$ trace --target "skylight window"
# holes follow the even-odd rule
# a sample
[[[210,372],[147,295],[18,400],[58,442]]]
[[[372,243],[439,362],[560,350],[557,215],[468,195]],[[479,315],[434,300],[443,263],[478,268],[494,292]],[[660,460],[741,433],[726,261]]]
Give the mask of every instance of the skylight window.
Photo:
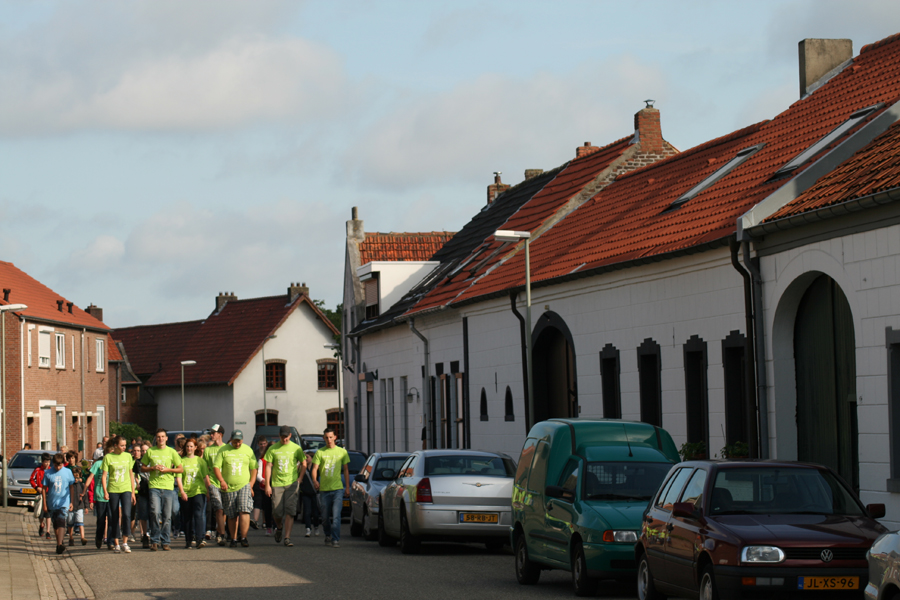
[[[749,158],[763,147],[763,143],[740,150],[731,160],[702,181],[671,204],[670,209],[677,208],[692,199],[711,186]]]
[[[863,119],[883,105],[884,104],[880,103],[869,107],[861,109],[853,113],[848,119],[822,138],[779,169],[775,174],[776,177],[790,172],[796,169],[805,163],[824,149],[843,136]]]

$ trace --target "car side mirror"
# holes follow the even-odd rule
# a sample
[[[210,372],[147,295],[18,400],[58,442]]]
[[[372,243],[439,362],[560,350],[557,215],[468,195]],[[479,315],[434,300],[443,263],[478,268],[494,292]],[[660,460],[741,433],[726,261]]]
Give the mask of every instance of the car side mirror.
[[[564,488],[560,486],[547,486],[545,490],[545,496],[552,498],[561,499],[565,501],[570,502],[574,499],[574,495],[571,491]]]
[[[362,483],[366,481],[366,479],[365,474],[361,473],[359,473],[354,477],[354,481]]]
[[[699,512],[693,503],[687,502],[677,502],[673,504],[673,516],[681,518],[696,518],[699,516]]]
[[[885,517],[886,513],[885,504],[869,504],[865,506],[870,517],[874,519],[879,519]]]

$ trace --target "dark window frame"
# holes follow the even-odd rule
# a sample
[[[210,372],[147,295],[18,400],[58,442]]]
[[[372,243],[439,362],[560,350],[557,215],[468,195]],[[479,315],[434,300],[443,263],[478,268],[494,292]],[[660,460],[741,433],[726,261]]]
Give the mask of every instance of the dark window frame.
[[[487,400],[486,396],[486,392],[483,387],[481,391],[480,402],[480,421],[487,421],[489,420]]]
[[[266,376],[265,378],[267,391],[282,391],[286,390],[286,363],[279,361],[267,361],[265,366],[266,370]]]
[[[662,410],[661,377],[661,346],[651,338],[646,338],[637,349],[640,407],[640,421],[662,427],[663,414]],[[656,362],[655,369],[651,372],[647,372],[645,365],[647,357],[655,357]],[[657,413],[651,415],[651,411]],[[653,383],[653,388],[649,387]]]
[[[692,443],[703,442],[709,453],[709,419],[708,396],[708,360],[707,343],[697,335],[692,335],[683,346],[685,386],[685,401],[686,431],[687,441]],[[699,367],[701,375],[698,383],[691,380],[692,371],[695,366]],[[699,423],[694,423],[691,417],[692,408],[699,409]],[[698,394],[695,399],[690,398],[693,393]],[[693,363],[699,359],[699,366]],[[696,407],[692,407],[693,402],[697,403]],[[695,430],[699,424],[699,431]]]
[[[722,356],[725,429],[726,445],[732,445],[739,441],[749,444],[748,435],[748,425],[746,421],[746,369],[743,361],[747,360],[747,347],[745,335],[738,330],[733,330],[722,342]],[[733,376],[729,367],[732,360],[731,356],[736,350],[740,350],[742,358],[736,369],[737,381],[731,381],[729,377]],[[730,390],[737,390],[738,398],[731,397]],[[732,414],[733,410],[737,410],[737,414]]]
[[[622,419],[621,391],[621,363],[619,350],[609,342],[599,353],[603,415],[606,418]]]
[[[890,459],[890,477],[887,481],[887,491],[893,493],[900,493],[900,330],[895,330],[891,327],[885,327],[885,338],[887,351],[888,399]]]
[[[337,361],[332,359],[322,359],[317,362],[317,378],[318,390],[337,391]]]
[[[505,395],[505,414],[504,421],[515,421],[514,408],[514,402],[512,393],[511,388],[507,385]]]

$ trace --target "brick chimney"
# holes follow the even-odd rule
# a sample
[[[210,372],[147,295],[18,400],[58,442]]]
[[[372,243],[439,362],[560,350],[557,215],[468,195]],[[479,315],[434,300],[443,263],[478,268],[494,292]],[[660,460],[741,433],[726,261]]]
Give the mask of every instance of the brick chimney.
[[[103,309],[92,304],[92,303],[84,310],[89,314],[98,320],[102,322],[103,320]]]
[[[665,154],[665,147],[661,131],[660,111],[652,106],[653,100],[647,100],[647,106],[636,113],[634,117],[634,126],[637,139],[640,145],[641,151],[646,153],[661,154]]]
[[[490,205],[502,193],[512,187],[508,184],[502,184],[501,177],[502,172],[494,172],[494,183],[488,186],[487,187],[487,204]]]
[[[590,155],[599,150],[599,147],[592,146],[590,142],[585,142],[583,146],[576,147],[576,158],[580,158],[584,156]]]
[[[216,313],[220,312],[229,301],[237,301],[237,296],[232,292],[220,292],[216,298]]]
[[[289,287],[287,293],[289,302],[292,302],[301,294],[309,297],[309,289],[305,283],[296,284],[292,282]]]
[[[811,87],[832,70],[853,57],[852,40],[848,39],[804,39],[798,43],[799,65],[799,85],[801,98],[809,92]]]
[[[525,169],[524,176],[525,180],[528,180],[538,176],[543,173],[543,169]]]

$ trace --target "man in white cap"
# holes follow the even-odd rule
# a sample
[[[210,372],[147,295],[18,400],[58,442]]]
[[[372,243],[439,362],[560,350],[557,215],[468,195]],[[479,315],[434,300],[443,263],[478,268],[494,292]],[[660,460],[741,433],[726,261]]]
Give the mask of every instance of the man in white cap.
[[[225,518],[224,514],[220,488],[216,485],[211,485],[208,489],[208,499],[212,514],[216,523],[216,540],[219,546],[224,546],[226,539]],[[215,458],[218,453],[225,445],[223,439],[224,429],[220,424],[215,424],[211,429],[211,443],[204,449],[203,458],[206,462],[207,472],[213,475]]]
[[[256,480],[257,460],[251,448],[243,443],[243,434],[241,430],[234,430],[231,435],[230,443],[221,448],[215,458],[214,465],[214,472],[221,488],[223,509],[228,522],[228,532],[231,538],[230,547],[235,548],[239,542],[244,547],[248,547],[247,533],[249,528],[250,514],[253,509],[253,493],[251,483]]]

